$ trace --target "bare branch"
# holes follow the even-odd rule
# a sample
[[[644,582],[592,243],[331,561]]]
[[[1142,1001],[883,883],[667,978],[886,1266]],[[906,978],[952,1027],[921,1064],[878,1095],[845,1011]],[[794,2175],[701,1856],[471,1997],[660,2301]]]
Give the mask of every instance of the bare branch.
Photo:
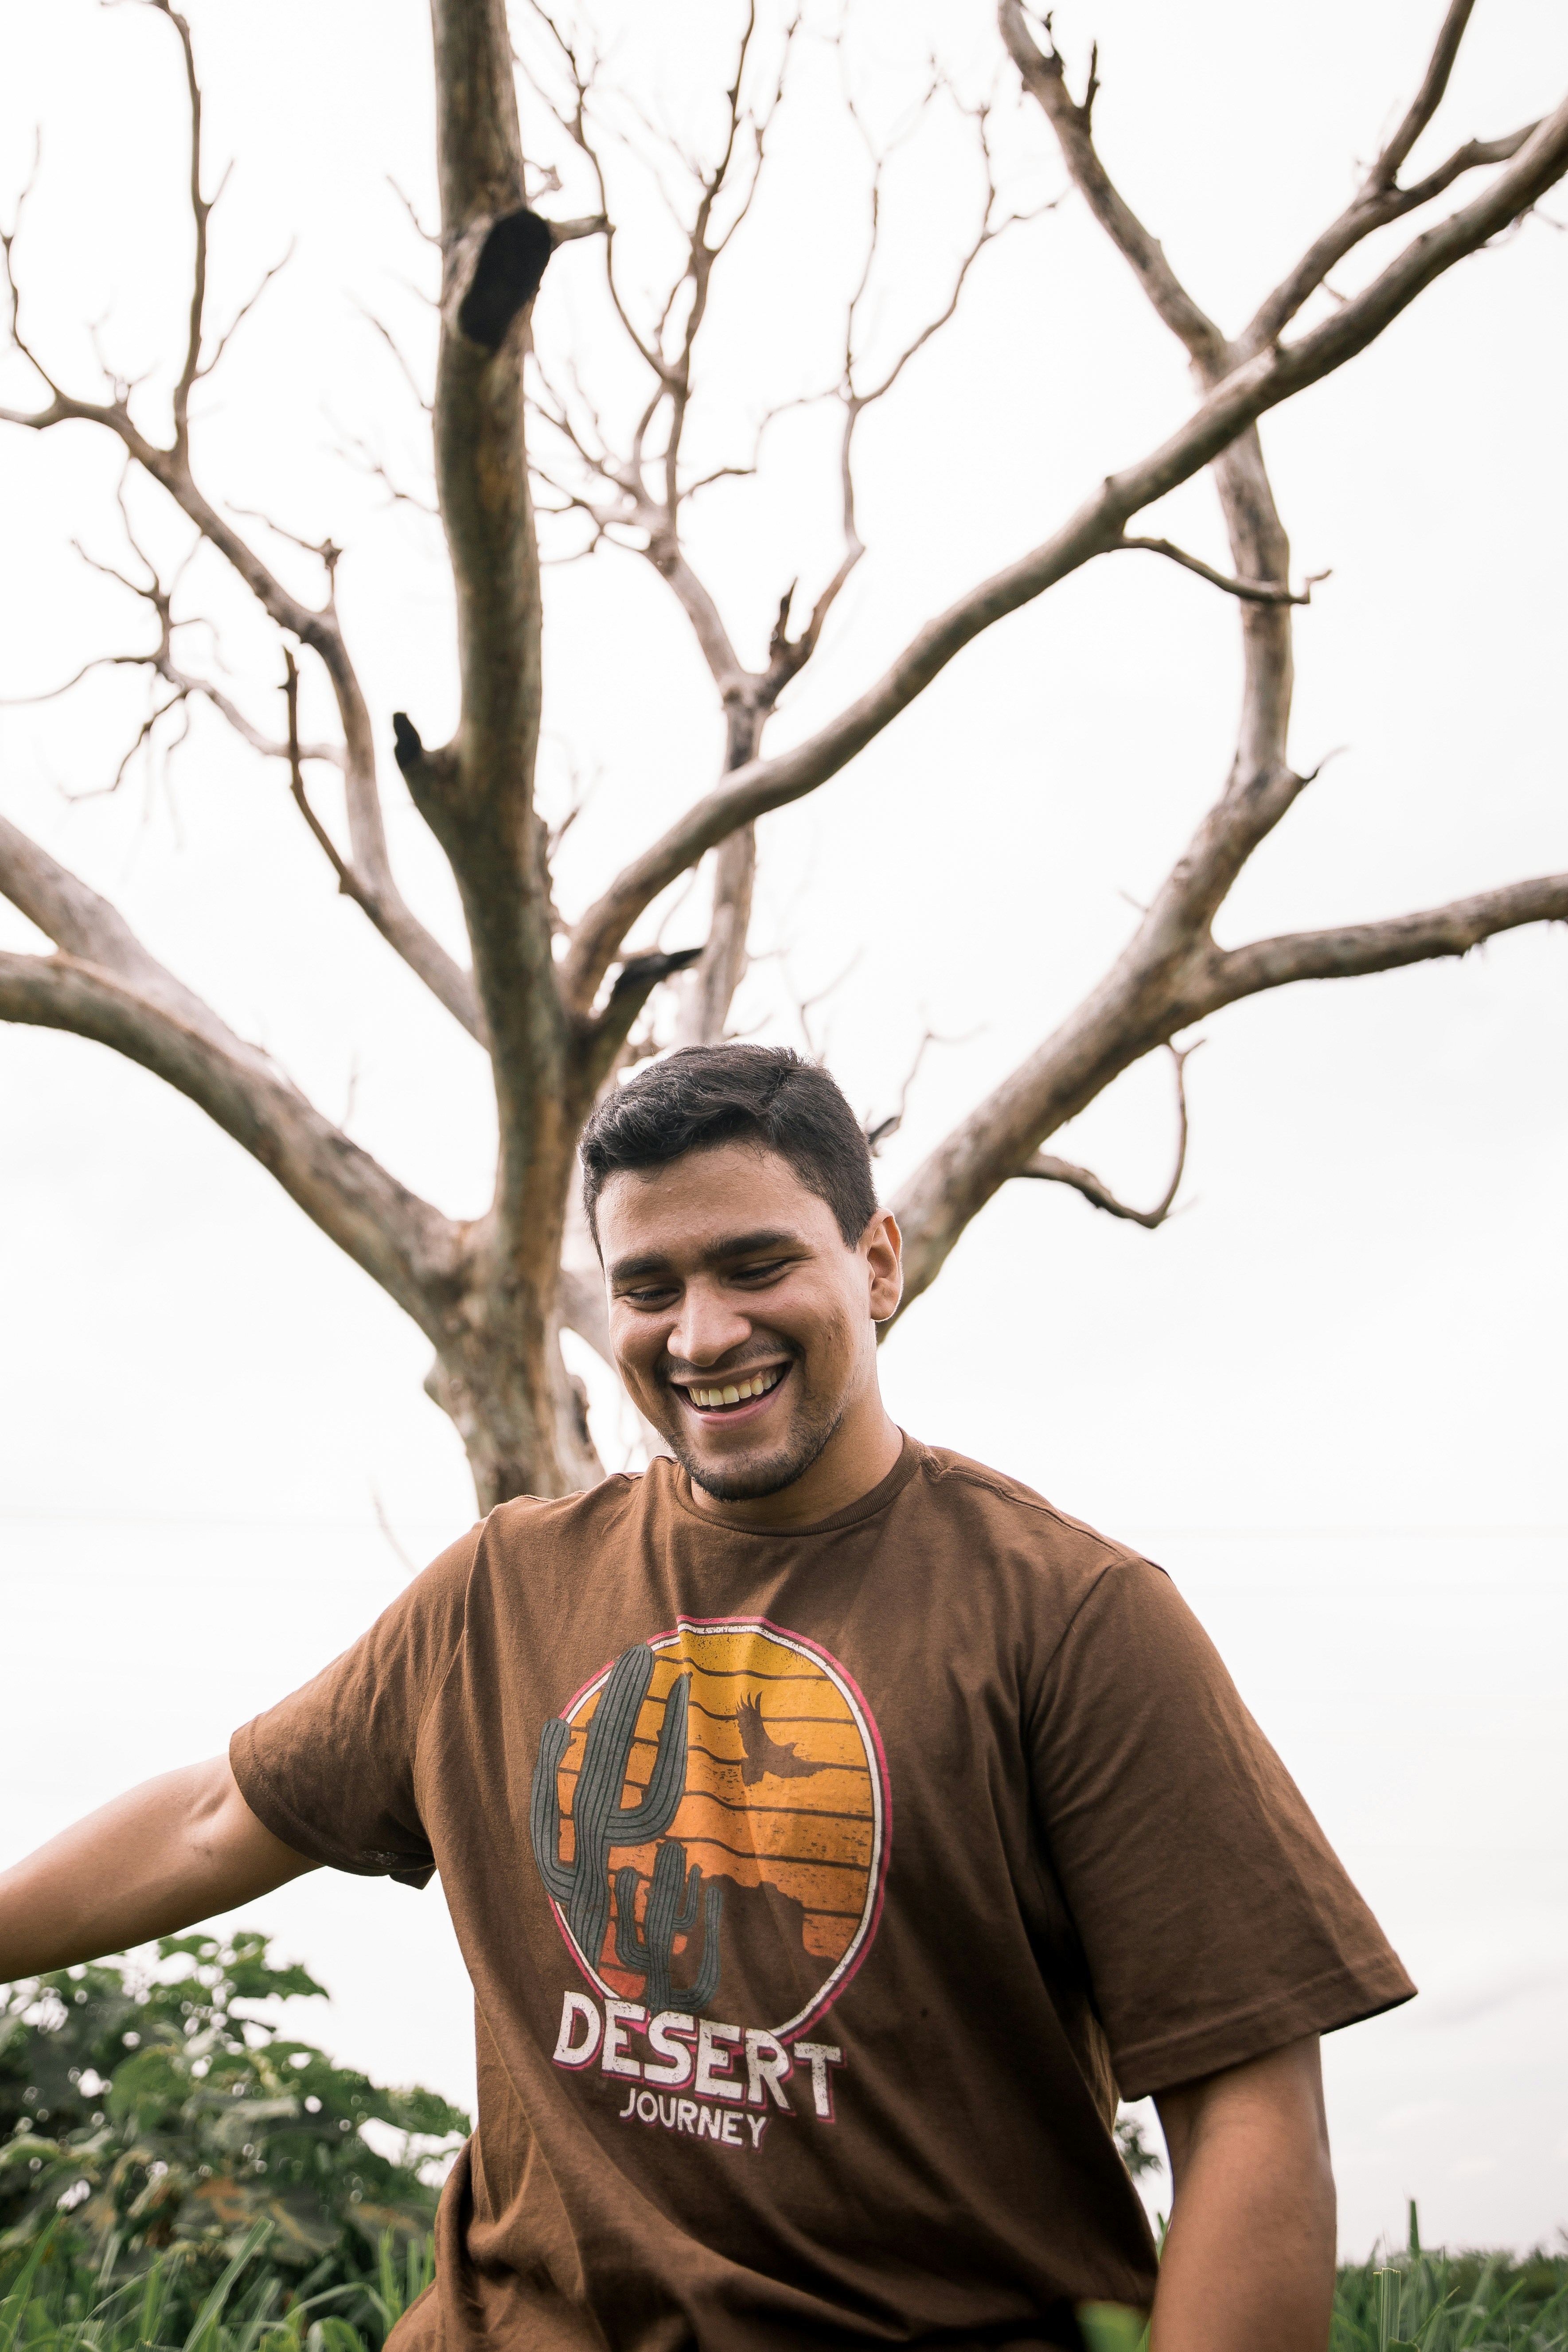
[[[117,435],[129,457],[163,488],[212,546],[227,561],[271,619],[319,656],[331,683],[344,732],[343,767],[353,867],[360,885],[359,901],[386,940],[473,1035],[482,1029],[470,980],[405,904],[391,873],[376,777],[375,744],[368,709],[330,595],[325,609],[312,609],[293,596],[201,491],[191,470],[188,424],[189,394],[201,371],[201,338],[205,290],[207,223],[215,202],[201,194],[201,96],[189,26],[167,0],[145,0],[175,26],[184,61],[191,124],[191,196],[197,229],[189,337],[175,402],[175,431],[172,446],[152,443],[131,417],[127,386],[116,385],[110,402],[81,402],[64,392],[18,337],[18,346],[52,394],[47,405],[32,413],[0,409],[0,420],[43,431],[68,421],[91,422]],[[232,706],[201,683],[172,679],[178,698],[199,690],[234,724],[238,718]],[[15,331],[18,295],[12,264],[15,228],[0,241]]]
[[[195,696],[206,701],[250,748],[265,758],[288,759],[289,744],[267,737],[247,718],[229,696],[210,680],[184,671],[174,658],[174,637],[177,629],[207,625],[173,618],[173,603],[179,578],[166,587],[134,534],[125,505],[123,478],[118,494],[127,538],[149,573],[144,584],[90,555],[75,541],[76,551],[90,568],[114,580],[152,608],[158,630],[157,644],[147,653],[102,656],[91,658],[61,685],[25,697],[0,697],[0,707],[20,707],[61,698],[95,671],[105,668],[148,668],[174,689],[171,699],[160,706],[138,736],[116,776],[116,785],[158,718]],[[344,754],[341,745],[312,741],[299,747],[300,759],[343,767]],[[309,551],[335,560],[337,550],[325,546]]]
[[[656,986],[690,970],[700,959],[704,950],[696,947],[669,951],[655,950],[626,958],[614,982],[607,1003],[595,1019],[580,1031],[581,1067],[595,1095],[621,1064],[627,1039]]]
[[[383,320],[363,303],[356,300],[355,306],[362,316],[384,342],[421,411],[427,416],[433,415],[433,402],[421,387],[410,363],[391,331]]]
[[[291,238],[280,260],[268,268],[252,293],[241,306],[226,329],[219,338],[211,356],[199,365],[195,373],[195,381],[203,381],[214,373],[241,324],[255,309],[272,282],[287,267],[296,249],[297,239]]]
[[[1016,1173],[1018,1178],[1061,1183],[1077,1191],[1094,1206],[1117,1218],[1130,1221],[1152,1231],[1167,1220],[1173,1210],[1183,1176],[1188,1140],[1188,1115],[1184,1086],[1184,1062],[1203,1041],[1183,1049],[1168,1045],[1175,1067],[1178,1118],[1178,1143],[1174,1168],[1165,1192],[1154,1209],[1142,1212],[1121,1202],[1093,1171],[1047,1153],[1037,1152]]]
[[[1451,0],[1421,86],[1395,131],[1380,154],[1370,176],[1375,184],[1391,188],[1422,131],[1429,124],[1443,99],[1474,5],[1474,0]]]
[[[456,1229],[330,1125],[260,1050],[239,1040],[214,1011],[150,954],[115,908],[5,818],[0,817],[0,890],[60,951],[53,957],[0,956],[0,1018],[66,1029],[110,1046],[153,1071],[193,1100],[268,1168],[302,1209],[428,1330],[436,1328],[436,1304],[456,1251]]]
[[[387,183],[398,198],[416,234],[426,243],[439,249],[440,240],[438,233],[428,229],[420,218],[413,201],[394,176],[387,174]]]
[[[518,55],[515,61],[581,152],[595,177],[604,226],[605,282],[610,299],[625,332],[647,367],[663,383],[664,374],[662,357],[637,331],[623,299],[615,271],[615,226],[609,211],[605,174],[589,124],[588,110],[597,69],[596,60],[584,61],[540,0],[527,0],[531,16],[543,27],[568,76],[573,95],[569,110],[563,111],[534,75],[527,59]]]
[[[366,895],[348,862],[343,859],[309,802],[302,772],[303,751],[298,733],[299,670],[293,656],[285,647],[285,690],[288,734],[284,753],[289,762],[291,795],[314,839],[322,849],[337,877],[340,892],[374,912],[366,904]]]
[[[1148,232],[1109,180],[1089,135],[1095,79],[1081,104],[1070,98],[1062,60],[1050,39],[1048,18],[1044,28],[1047,46],[1043,51],[1033,35],[1020,0],[1001,0],[999,17],[1002,37],[1027,89],[1035,96],[1051,122],[1074,180],[1099,221],[1137,276],[1157,312],[1210,380],[1223,371],[1227,339],[1180,283],[1158,240]]]
[[[379,480],[388,493],[388,505],[406,504],[432,520],[439,520],[439,507],[405,488],[395,479],[388,467],[362,436],[344,432],[343,441],[335,453],[371,478]]]
[[[1223,802],[1177,866],[1134,939],[1104,979],[1054,1033],[940,1145],[906,1186],[896,1205],[906,1244],[906,1307],[930,1286],[967,1223],[1046,1139],[1094,1099],[1124,1069],[1186,1027],[1244,997],[1299,981],[1350,977],[1467,952],[1489,936],[1535,922],[1568,921],[1568,874],[1542,877],[1386,921],[1260,941],[1229,952],[1218,949],[1184,909],[1187,869],[1214,853],[1205,837],[1223,818]]]
[[[1135,273],[1157,311],[1187,349],[1204,382],[1215,383],[1228,366],[1271,345],[1339,261],[1374,230],[1432,201],[1464,173],[1478,167],[1509,162],[1541,126],[1531,124],[1500,140],[1468,142],[1421,183],[1406,191],[1396,186],[1396,173],[1441,100],[1474,0],[1453,0],[1416,100],[1344,214],[1328,228],[1264,303],[1233,346],[1180,284],[1161,247],[1138,220],[1109,179],[1089,136],[1089,105],[1076,106],[1068,90],[1061,59],[1048,41],[1043,53],[1033,37],[1019,0],[1001,0],[1002,34],[1026,83],[1051,121],[1077,185]]]
[[[1370,923],[1276,937],[1226,952],[1211,946],[1203,972],[1191,985],[1211,1009],[1267,990],[1301,981],[1343,978],[1389,971],[1416,962],[1464,955],[1489,939],[1510,929],[1539,922],[1568,922],[1568,873],[1521,881],[1433,908]]]
[[[200,375],[208,257],[208,223],[215,201],[205,198],[202,190],[202,94],[195,65],[192,35],[187,20],[175,10],[169,0],[150,0],[150,5],[170,21],[180,42],[185,74],[189,109],[189,196],[195,230],[192,289],[185,355],[173,397],[175,450],[183,455],[188,447],[190,394]]]
[[[1284,279],[1268,294],[1237,342],[1237,353],[1250,353],[1275,340],[1342,259],[1376,229],[1428,204],[1468,171],[1511,161],[1540,126],[1534,122],[1495,141],[1468,141],[1423,180],[1405,190],[1398,186],[1398,173],[1441,103],[1473,5],[1473,0],[1452,0],[1416,97],[1368,173],[1351,205],[1319,236]]]
[[[1240,733],[1230,779],[1111,971],[1069,1017],[924,1163],[899,1204],[907,1244],[907,1300],[925,1288],[982,1202],[1133,1061],[1225,1001],[1209,927],[1238,872],[1310,781],[1293,772],[1286,754],[1292,673],[1289,607],[1244,599],[1241,612],[1246,665]],[[1111,188],[1089,140],[1088,110],[1068,101],[1058,72],[1027,79],[1051,117],[1071,171],[1167,321],[1182,336],[1208,390],[1198,416],[1231,400],[1261,367],[1269,370],[1269,393],[1239,431],[1215,444],[1215,469],[1238,580],[1286,583],[1289,552],[1264,467],[1255,420],[1281,397],[1342,365],[1368,343],[1437,275],[1521,215],[1568,165],[1568,106],[1542,126],[1479,199],[1415,241],[1371,285],[1290,347],[1273,343],[1248,355],[1211,346],[1162,255]],[[1280,953],[1280,979],[1305,975],[1310,962]],[[1241,963],[1229,975],[1234,993],[1243,993],[1251,967]],[[1417,921],[1409,940],[1430,937]]]
[[[1287,277],[1272,290],[1236,342],[1235,352],[1244,355],[1261,349],[1277,338],[1343,257],[1375,230],[1431,202],[1468,171],[1511,161],[1541,126],[1537,121],[1495,141],[1468,141],[1421,183],[1407,190],[1381,185],[1370,178],[1358,197],[1319,237]]]
[[[956,1038],[939,1034],[927,1026],[924,1030],[901,1086],[896,1109],[892,1114],[875,1123],[862,1122],[872,1158],[879,1156],[882,1145],[892,1139],[902,1128],[910,1098],[928,1050],[931,1045],[949,1046],[970,1042],[981,1033],[978,1029]]]
[[[262,510],[248,509],[226,501],[229,511],[243,518],[260,521],[272,533],[318,559],[326,570],[330,603],[335,602],[335,583],[337,568],[344,551],[329,537],[321,541],[310,541],[289,530]]]
[[[756,860],[755,833],[745,827],[721,844],[715,861],[712,909],[708,941],[699,962],[685,982],[676,1042],[681,1045],[716,1043],[723,1037],[732,999],[746,969],[746,952]]]
[[[1332,576],[1328,571],[1309,576],[1300,593],[1290,590],[1288,583],[1236,579],[1218,572],[1165,539],[1123,536],[1107,552],[1138,550],[1158,553],[1241,601],[1277,605],[1310,605],[1311,588]]]
[[[1115,545],[1131,516],[1218,457],[1263,415],[1342,365],[1378,337],[1437,277],[1489,241],[1568,172],[1568,104],[1565,100],[1480,197],[1416,239],[1336,314],[1288,345],[1271,347],[1239,364],[1215,385],[1189,420],[1147,457],[1106,480],[1052,538],[963,597],[921,631],[877,683],[828,725],[786,753],[750,762],[697,803],[662,838],[625,869],[578,925],[563,978],[574,999],[595,988],[632,921],[672,879],[732,830],[816,790],[892,721],[974,636]]]
[[[260,1162],[313,1222],[383,1287],[433,1338],[442,1334],[441,1305],[456,1267],[458,1231],[315,1110],[295,1087],[255,1051],[229,1034],[205,1006],[200,1021],[186,1023],[161,1001],[94,962],[63,952],[47,958],[0,952],[0,1019],[69,1031],[105,1045],[148,1069],[195,1103]]]
[[[235,1041],[208,1007],[147,952],[117,909],[6,819],[0,816],[0,891],[32,923],[67,954],[111,974],[184,1026],[226,1047]]]
[[[168,491],[205,537],[225,556],[272,619],[320,655],[332,685],[345,730],[344,770],[354,865],[366,895],[361,901],[386,940],[472,1035],[481,1035],[480,1022],[468,977],[406,907],[391,876],[375,777],[374,742],[367,707],[334,613],[306,606],[289,593],[199,490],[182,455],[148,443],[132,423],[122,403],[110,407],[57,394],[47,409],[29,415],[0,410],[0,419],[42,430],[75,419],[100,424],[118,435],[133,459]]]
[[[605,215],[600,213],[562,220],[552,218],[548,223],[553,245],[557,247],[592,236],[606,234],[609,225]]]
[[[864,945],[856,948],[834,978],[805,998],[796,999],[795,1008],[802,1034],[812,1057],[820,1062],[826,1062],[828,1047],[826,1033],[820,1040],[814,1033],[809,1015],[820,1005],[829,1003],[850,978],[864,958]]]

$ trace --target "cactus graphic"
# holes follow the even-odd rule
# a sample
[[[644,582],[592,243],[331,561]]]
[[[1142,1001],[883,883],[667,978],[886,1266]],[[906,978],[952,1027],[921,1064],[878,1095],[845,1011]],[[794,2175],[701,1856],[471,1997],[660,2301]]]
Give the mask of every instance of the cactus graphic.
[[[658,1849],[642,1930],[636,1923],[637,1870],[629,1865],[616,1874],[616,1957],[623,1967],[646,1974],[644,1999],[650,2016],[674,2007],[695,2013],[704,2008],[717,1991],[720,1969],[720,1929],[724,1889],[721,1884],[709,1883],[704,1906],[702,1959],[696,1977],[689,1987],[675,1988],[671,1971],[674,1938],[679,1934],[689,1934],[696,1926],[704,1874],[695,1864],[688,1874],[686,1849],[679,1841],[666,1839]]]
[[[630,1646],[615,1664],[589,1726],[572,1811],[574,1851],[571,1864],[559,1859],[562,1821],[558,1773],[573,1728],[563,1718],[553,1718],[544,1726],[531,1785],[531,1829],[536,1860],[549,1894],[564,1907],[568,1928],[589,1966],[597,1968],[610,1914],[609,1852],[614,1847],[645,1843],[662,1837],[675,1817],[685,1791],[690,1675],[679,1675],[668,1694],[652,1772],[637,1805],[621,1803],[638,1717],[654,1675],[654,1653],[647,1643]]]

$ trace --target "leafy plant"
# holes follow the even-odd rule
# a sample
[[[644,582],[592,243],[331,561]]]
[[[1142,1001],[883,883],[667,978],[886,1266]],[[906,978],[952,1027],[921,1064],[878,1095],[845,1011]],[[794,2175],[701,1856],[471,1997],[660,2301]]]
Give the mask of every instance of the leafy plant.
[[[1336,2294],[1331,2352],[1568,2352],[1568,2257],[1536,2252],[1521,2259],[1505,2253],[1430,2252],[1421,2245],[1416,2204],[1409,2207],[1408,2243],[1404,2254],[1341,2269]]]
[[[1146,2173],[1158,2173],[1163,2170],[1163,2159],[1146,2138],[1143,2119],[1130,2111],[1122,2111],[1115,2121],[1114,2133],[1118,2149],[1128,2172],[1135,2179]]]
[[[119,1960],[61,1971],[10,1988],[0,2009],[0,2282],[37,2255],[47,2308],[72,2304],[79,2324],[106,2299],[116,2314],[128,2283],[139,2281],[164,2315],[142,2331],[148,2341],[173,2321],[210,2333],[216,2315],[195,2327],[205,2302],[265,2244],[266,2263],[246,2287],[244,2333],[324,2296],[351,2297],[355,2316],[380,2334],[396,2286],[400,2310],[413,2264],[422,2270],[437,2192],[426,2175],[469,2126],[467,2116],[431,2091],[384,2089],[256,2012],[260,2004],[320,1994],[323,1989],[301,1968],[274,1966],[264,1936],[244,1930],[226,1941],[202,1934],[162,1939],[156,1977],[140,1980]],[[384,2154],[363,2135],[373,2121],[403,2137]],[[32,2343],[31,2321],[13,2346],[0,2323],[0,2352]],[[188,2352],[217,2352],[202,2339]]]
[[[103,2275],[84,2256],[79,2237],[57,2218],[37,2234],[0,2307],[0,2352],[361,2352],[381,2341],[434,2277],[433,2240],[408,2240],[400,2257],[390,2231],[381,2234],[375,2274],[369,2284],[333,2286],[309,2295],[291,2294],[283,2274],[266,2261],[271,2223],[257,2222],[204,2296],[192,2296],[192,2267],[200,2261],[186,2246],[164,2250],[105,2293]]]

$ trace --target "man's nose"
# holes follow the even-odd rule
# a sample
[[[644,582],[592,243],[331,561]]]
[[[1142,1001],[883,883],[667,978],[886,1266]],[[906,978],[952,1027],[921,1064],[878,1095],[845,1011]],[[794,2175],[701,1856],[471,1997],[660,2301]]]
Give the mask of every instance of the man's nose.
[[[665,1342],[668,1355],[695,1366],[710,1366],[750,1337],[751,1319],[713,1286],[699,1283],[689,1286],[677,1318]]]

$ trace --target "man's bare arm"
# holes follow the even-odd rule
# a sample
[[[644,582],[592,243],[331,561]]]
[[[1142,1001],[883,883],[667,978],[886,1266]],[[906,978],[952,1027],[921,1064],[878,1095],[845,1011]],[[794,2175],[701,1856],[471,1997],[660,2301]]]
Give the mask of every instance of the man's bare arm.
[[[268,1832],[246,1804],[225,1757],[182,1769],[138,1786],[75,1824],[0,1876],[0,1981],[12,1981],[100,1957],[180,1929],[268,1892],[316,1866]]]
[[[1159,2095],[1156,2101],[1171,2158],[1175,2198],[1152,2321],[1152,2352],[1326,2352],[1334,2283],[1336,2206],[1323,2104],[1318,2038],[1314,2035],[1246,2064]]]

